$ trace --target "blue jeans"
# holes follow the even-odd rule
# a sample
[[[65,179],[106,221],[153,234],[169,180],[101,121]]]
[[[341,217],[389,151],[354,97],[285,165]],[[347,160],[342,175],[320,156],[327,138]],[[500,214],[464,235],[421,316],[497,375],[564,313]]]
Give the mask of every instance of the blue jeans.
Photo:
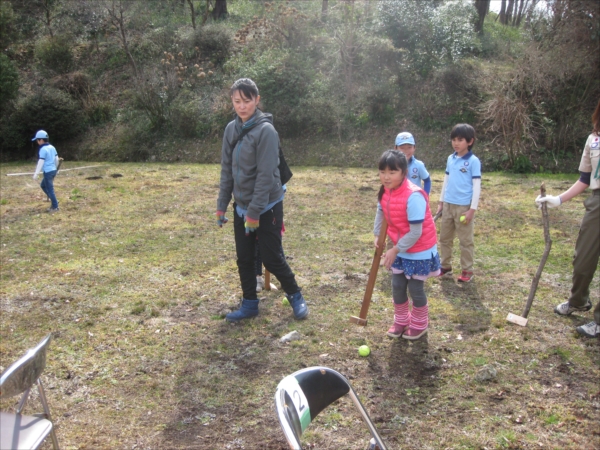
[[[57,172],[55,169],[54,171],[44,172],[42,181],[40,186],[41,188],[51,201],[51,207],[54,209],[58,208],[58,202],[55,195],[54,187],[53,183]]]

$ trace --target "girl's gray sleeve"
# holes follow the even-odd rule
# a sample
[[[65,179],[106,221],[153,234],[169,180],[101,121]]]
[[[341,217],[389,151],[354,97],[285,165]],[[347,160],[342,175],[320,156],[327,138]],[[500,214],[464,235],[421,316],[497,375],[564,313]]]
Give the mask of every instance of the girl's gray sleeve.
[[[232,159],[233,149],[228,140],[233,138],[232,134],[234,129],[233,122],[231,124],[227,126],[224,133],[222,147],[221,170],[219,194],[217,202],[217,211],[227,212],[226,211],[232,197],[233,187],[233,182]]]
[[[380,203],[378,203],[376,213],[374,225],[374,232],[373,232],[375,236],[379,236],[380,231],[384,216],[383,213]]]
[[[418,223],[414,224],[411,223],[409,232],[404,235],[398,242],[396,246],[400,252],[404,253],[414,246],[417,241],[422,235],[422,223]]]

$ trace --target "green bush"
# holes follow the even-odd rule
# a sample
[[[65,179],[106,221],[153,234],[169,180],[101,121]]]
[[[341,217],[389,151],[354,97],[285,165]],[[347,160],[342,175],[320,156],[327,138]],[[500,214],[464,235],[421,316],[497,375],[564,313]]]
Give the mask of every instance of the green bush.
[[[319,95],[317,91],[325,86],[317,87],[311,63],[304,58],[302,54],[280,49],[272,49],[268,51],[244,54],[230,61],[224,68],[233,74],[232,80],[241,77],[249,77],[255,81],[259,89],[263,111],[273,113],[275,125],[279,133],[285,136],[296,136],[304,133],[314,125],[314,121],[306,122],[305,118],[309,118],[313,112],[317,116],[323,115],[316,111],[306,112],[302,110],[308,102],[317,107],[320,102],[309,99]]]
[[[169,120],[170,125],[169,130],[173,133],[181,137],[190,138],[202,137],[210,128],[205,126],[209,124],[210,119],[208,114],[202,114],[200,105],[198,100],[192,97],[190,92],[183,92],[172,102]]]
[[[533,166],[529,158],[522,154],[517,156],[510,170],[515,173],[531,173],[533,170]]]
[[[401,2],[394,0],[381,0],[378,4],[384,30],[397,47],[407,50],[407,62],[413,71],[424,78],[428,78],[435,69],[445,64],[452,63],[479,50],[479,42],[472,26],[472,20],[476,13],[473,5],[464,2],[460,3],[453,2],[444,3],[433,0],[405,0]]]
[[[49,133],[52,142],[58,142],[67,140],[76,136],[85,128],[86,121],[80,105],[67,94],[54,88],[46,88],[35,91],[17,102],[15,110],[5,122],[0,145],[2,151],[7,152],[17,157],[23,156],[22,152],[30,143],[31,137],[36,130],[43,129]]]
[[[7,104],[7,103],[15,99],[17,96],[19,88],[19,78],[17,69],[9,58],[4,54],[0,52],[0,109],[3,115]]]
[[[133,106],[144,113],[150,122],[150,126],[152,130],[159,130],[169,121],[170,115],[170,105],[177,96],[179,89],[177,83],[176,76],[172,73],[167,73],[164,77],[160,77],[158,73],[154,73],[138,86],[133,95]]]
[[[495,13],[491,13],[486,16],[484,24],[484,33],[481,37],[481,55],[487,58],[500,58],[505,57],[514,58],[520,56],[523,52],[525,40],[528,40],[525,33],[522,28],[504,25],[499,22]]]
[[[71,71],[74,65],[74,59],[71,46],[72,40],[70,36],[66,35],[51,37],[45,37],[38,41],[35,47],[35,58],[40,68],[51,73],[63,74]]]
[[[100,125],[104,123],[108,122],[112,119],[113,115],[113,106],[109,102],[96,100],[85,104],[85,110],[89,125]]]
[[[52,87],[65,92],[72,96],[74,99],[83,100],[91,95],[91,82],[89,76],[82,72],[78,71],[59,76],[54,78],[51,82]]]
[[[13,10],[10,2],[6,1],[0,1],[0,49],[6,49],[11,43],[17,39],[18,34],[15,27],[15,14]]]
[[[380,124],[389,124],[393,123],[395,115],[395,111],[393,103],[394,97],[393,93],[388,85],[382,84],[377,84],[367,95],[367,104],[369,119],[373,122]]]
[[[211,24],[198,28],[194,37],[194,44],[198,47],[200,52],[203,57],[209,57],[214,64],[223,64],[229,56],[233,40],[232,33],[225,25],[219,24]]]

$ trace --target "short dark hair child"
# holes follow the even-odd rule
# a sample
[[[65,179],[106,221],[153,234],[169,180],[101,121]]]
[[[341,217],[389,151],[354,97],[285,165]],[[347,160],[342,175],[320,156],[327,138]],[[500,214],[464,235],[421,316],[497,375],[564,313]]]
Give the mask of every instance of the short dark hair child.
[[[475,132],[474,128],[470,125],[465,123],[455,125],[451,131],[451,139],[458,137],[464,138],[467,142],[474,141],[468,146],[468,150],[471,150],[474,144],[475,140]]]

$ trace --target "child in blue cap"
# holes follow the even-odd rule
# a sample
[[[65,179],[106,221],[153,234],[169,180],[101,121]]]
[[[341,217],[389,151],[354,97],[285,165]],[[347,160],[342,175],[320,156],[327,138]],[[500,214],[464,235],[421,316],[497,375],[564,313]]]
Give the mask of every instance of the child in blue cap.
[[[51,207],[47,210],[50,214],[59,211],[58,203],[54,189],[54,179],[57,173],[59,160],[55,147],[49,143],[49,136],[47,132],[43,130],[39,130],[31,141],[35,141],[38,145],[38,163],[33,178],[35,181],[43,170],[43,179],[40,186],[51,202]]]
[[[395,142],[395,149],[400,151],[405,155],[408,162],[408,169],[407,178],[416,185],[424,190],[429,196],[431,187],[431,178],[423,162],[415,158],[414,155],[416,148],[415,140],[412,134],[408,132],[402,132],[397,135]]]

